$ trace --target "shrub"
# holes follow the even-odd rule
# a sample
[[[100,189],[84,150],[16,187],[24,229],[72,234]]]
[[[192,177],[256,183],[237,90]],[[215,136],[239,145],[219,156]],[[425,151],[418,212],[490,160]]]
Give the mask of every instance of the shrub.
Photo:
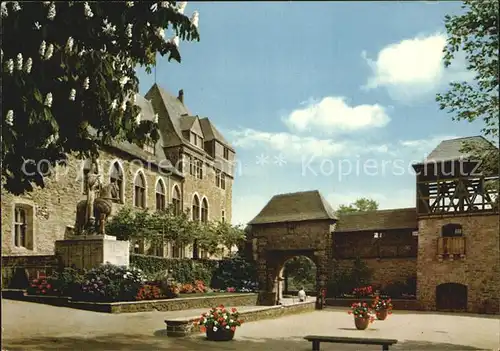
[[[363,287],[355,288],[353,290],[353,294],[357,297],[365,297],[369,296],[373,294],[373,287],[371,286],[365,286],[367,287]]]
[[[187,294],[196,292],[194,286],[191,284],[184,284],[185,285],[182,285],[180,293]]]
[[[83,297],[87,299],[103,301],[134,301],[144,281],[144,275],[141,270],[134,268],[128,268],[106,264],[88,271],[85,275],[85,280],[82,285],[82,289]]]
[[[54,286],[53,282],[51,279],[44,276],[41,276],[37,279],[32,280],[26,292],[30,295],[57,295],[59,294],[58,290]]]
[[[139,301],[144,300],[150,300],[159,299],[163,297],[163,295],[159,286],[158,285],[148,284],[144,284],[139,290],[135,299]]]
[[[349,312],[348,310],[348,313],[354,315],[355,318],[358,318],[369,319],[369,320],[371,324],[374,320],[373,311],[368,304],[359,302],[351,304],[351,308]]]
[[[214,273],[210,286],[216,289],[225,290],[229,287],[234,288],[238,291],[246,290],[253,291],[257,288],[256,279],[256,271],[255,266],[245,259],[237,254],[231,258],[221,261],[218,268]]]
[[[239,313],[236,308],[232,308],[229,312],[223,305],[216,307],[212,308],[209,312],[203,314],[199,319],[194,322],[195,326],[200,326],[200,329],[203,333],[208,328],[212,329],[215,333],[219,328],[235,331],[236,327],[241,326],[243,322],[239,317]]]
[[[78,270],[70,267],[66,267],[61,271],[53,273],[50,277],[52,281],[55,288],[59,291],[61,295],[66,296],[72,296],[74,297],[81,293],[81,286],[85,279],[84,272]]]

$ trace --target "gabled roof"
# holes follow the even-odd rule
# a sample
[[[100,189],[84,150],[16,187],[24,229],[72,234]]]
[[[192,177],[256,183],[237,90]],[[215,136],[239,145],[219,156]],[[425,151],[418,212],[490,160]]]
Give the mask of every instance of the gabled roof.
[[[336,220],[336,217],[331,206],[317,190],[312,191],[308,191],[275,195],[271,199],[254,219],[247,224],[251,225],[276,223],[321,220]]]
[[[403,208],[401,209],[394,209],[370,211],[348,213],[339,215],[335,231],[336,232],[376,231],[379,230],[404,229],[418,229],[417,213],[416,208]]]
[[[481,149],[489,150],[488,149],[493,150],[497,148],[486,139],[482,136],[472,136],[446,140],[442,141],[427,157],[423,162],[423,164],[434,162],[440,162],[458,160],[462,158],[466,159],[472,156],[471,154],[463,152],[462,150],[465,144],[475,144]]]
[[[226,140],[223,136],[208,118],[204,118],[200,119],[200,124],[206,141],[216,140],[218,141],[230,149],[234,152],[234,150],[230,144]]]
[[[190,130],[195,122],[197,117],[195,116],[181,116],[180,119],[180,124],[179,122],[180,130],[183,131]]]

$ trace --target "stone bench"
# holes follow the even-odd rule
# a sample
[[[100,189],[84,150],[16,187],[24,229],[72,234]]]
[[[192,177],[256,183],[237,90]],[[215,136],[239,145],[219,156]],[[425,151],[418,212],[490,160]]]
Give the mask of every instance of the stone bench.
[[[312,342],[312,351],[320,351],[320,342],[327,343],[355,344],[372,345],[378,345],[382,346],[383,351],[389,350],[389,346],[397,343],[398,341],[394,339],[387,339],[365,338],[344,337],[326,336],[315,336],[311,335],[303,338],[306,340]]]

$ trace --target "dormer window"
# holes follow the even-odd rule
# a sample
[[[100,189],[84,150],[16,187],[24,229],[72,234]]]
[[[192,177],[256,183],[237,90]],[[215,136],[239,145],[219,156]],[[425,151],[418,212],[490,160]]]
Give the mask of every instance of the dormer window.
[[[200,148],[203,148],[204,144],[203,139],[202,137],[193,132],[190,132],[190,143]]]

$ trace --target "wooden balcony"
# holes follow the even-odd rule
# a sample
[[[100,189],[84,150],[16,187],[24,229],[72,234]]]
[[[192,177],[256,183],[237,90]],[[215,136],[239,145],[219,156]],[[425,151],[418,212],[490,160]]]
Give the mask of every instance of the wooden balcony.
[[[466,242],[465,237],[439,237],[438,240],[437,256],[440,261],[444,259],[452,260],[457,259],[464,259],[466,252]]]

